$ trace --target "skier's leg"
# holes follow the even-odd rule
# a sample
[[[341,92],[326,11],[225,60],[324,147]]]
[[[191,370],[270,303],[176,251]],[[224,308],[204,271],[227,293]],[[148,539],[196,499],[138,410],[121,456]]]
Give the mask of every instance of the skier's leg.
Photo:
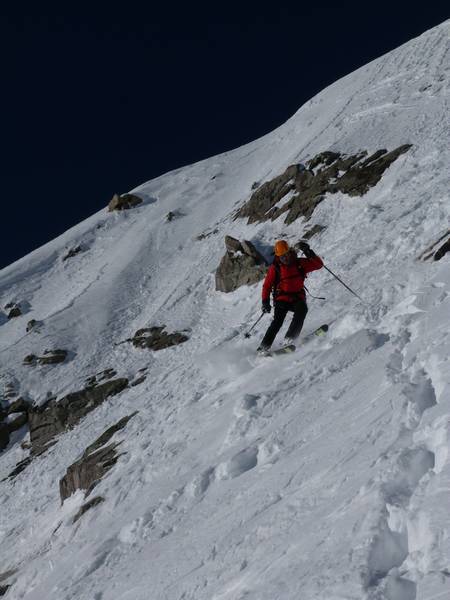
[[[286,340],[295,340],[299,335],[302,329],[303,325],[308,309],[305,300],[300,300],[295,303],[292,309],[294,313],[292,321],[287,331],[285,336]]]
[[[259,349],[269,349],[271,346],[277,334],[283,323],[289,308],[289,303],[275,301],[274,306],[274,316],[272,321],[260,345]]]

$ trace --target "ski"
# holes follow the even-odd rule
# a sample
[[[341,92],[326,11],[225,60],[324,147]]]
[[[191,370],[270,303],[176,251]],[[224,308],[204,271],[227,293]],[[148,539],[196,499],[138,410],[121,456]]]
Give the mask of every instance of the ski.
[[[289,344],[275,350],[271,350],[259,351],[258,354],[262,356],[268,357],[275,356],[292,353],[296,350],[296,346],[293,344]],[[323,324],[307,336],[306,337],[303,343],[307,342],[310,339],[314,336],[322,337],[327,332],[329,328],[329,324]]]

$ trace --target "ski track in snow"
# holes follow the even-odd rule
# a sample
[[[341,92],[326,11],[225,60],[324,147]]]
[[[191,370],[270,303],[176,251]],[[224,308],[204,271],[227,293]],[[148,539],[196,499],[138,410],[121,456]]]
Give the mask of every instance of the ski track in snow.
[[[3,480],[0,501],[1,574],[9,570],[7,600],[149,600],[290,600],[429,600],[446,597],[449,588],[450,524],[447,505],[450,486],[450,335],[450,267],[446,257],[438,263],[418,261],[420,254],[448,229],[448,62],[449,21],[340,80],[313,98],[279,129],[239,149],[169,173],[136,188],[144,204],[124,214],[99,213],[0,273],[0,302],[27,301],[26,313],[20,318],[0,321],[0,386],[14,385],[16,393],[41,403],[51,392],[59,397],[83,386],[85,378],[109,366],[130,379],[146,367],[147,380],[107,400],[13,480]],[[363,296],[369,306],[359,303],[323,270],[310,275],[309,287],[327,297],[326,303],[311,300],[302,340],[295,354],[274,358],[258,358],[253,351],[269,321],[266,316],[248,341],[242,336],[260,312],[260,285],[225,294],[214,291],[214,272],[224,252],[224,234],[267,245],[282,235],[295,242],[317,222],[328,227],[310,241],[328,265]],[[386,171],[381,181],[361,199],[335,194],[320,203],[309,222],[249,224],[231,219],[237,207],[249,197],[253,181],[264,181],[323,150],[350,152],[393,148],[406,142],[414,146]],[[122,456],[93,492],[106,498],[73,525],[72,520],[85,498],[80,490],[60,506],[58,482],[68,467],[109,425],[137,410],[137,414],[117,436]],[[141,327],[161,324],[189,332],[189,342],[153,354],[121,343]],[[67,348],[73,358],[63,365],[32,368],[21,365],[25,355],[52,347]],[[2,479],[28,454],[19,445],[28,435],[24,429],[16,433],[0,458]],[[327,337],[307,339],[309,333],[326,321],[331,324]],[[67,249],[81,243],[82,253],[63,262]],[[39,330],[24,334],[31,317],[43,322]],[[164,220],[169,210],[183,213],[171,222]],[[218,229],[201,241],[195,236]]]

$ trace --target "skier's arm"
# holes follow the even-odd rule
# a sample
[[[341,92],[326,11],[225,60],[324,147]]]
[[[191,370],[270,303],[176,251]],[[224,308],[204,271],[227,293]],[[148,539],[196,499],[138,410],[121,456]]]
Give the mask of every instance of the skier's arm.
[[[262,301],[264,302],[270,300],[270,294],[275,281],[275,269],[274,265],[271,265],[268,270],[263,284],[262,291]]]
[[[305,274],[319,269],[323,267],[323,262],[321,258],[313,253],[314,255],[307,258],[299,258],[299,264],[302,268],[304,270]]]

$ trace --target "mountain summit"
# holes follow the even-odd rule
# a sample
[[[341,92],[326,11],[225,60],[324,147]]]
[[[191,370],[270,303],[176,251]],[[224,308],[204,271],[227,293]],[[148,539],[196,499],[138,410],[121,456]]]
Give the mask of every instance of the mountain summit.
[[[449,589],[450,521],[448,510],[450,419],[450,297],[448,164],[449,20],[324,89],[277,130],[245,146],[159,177],[113,199],[111,205],[0,272],[0,456],[1,480],[0,592],[9,600],[177,600],[371,599],[406,600],[444,598]],[[358,293],[360,301],[323,269],[310,275],[307,284],[312,296],[297,352],[284,356],[257,358],[255,350],[271,317],[264,316],[247,339],[245,334],[261,313],[261,284],[276,239],[287,239],[292,247],[305,238],[327,266]],[[310,335],[324,322],[330,326],[324,337]]]

